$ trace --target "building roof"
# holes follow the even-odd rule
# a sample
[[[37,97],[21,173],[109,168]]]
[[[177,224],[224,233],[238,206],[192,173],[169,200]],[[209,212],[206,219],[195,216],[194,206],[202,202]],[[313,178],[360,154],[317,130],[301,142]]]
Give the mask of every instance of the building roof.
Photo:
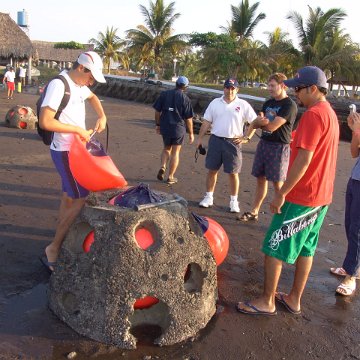
[[[12,57],[18,59],[29,58],[32,53],[33,49],[32,44],[28,36],[20,28],[16,23],[10,16],[9,14],[3,13],[0,12],[0,58],[8,58]]]
[[[54,61],[58,62],[61,61],[68,62],[72,62],[76,61],[79,55],[83,52],[88,50],[92,50],[93,46],[90,44],[85,44],[85,49],[69,49],[55,48],[55,42],[48,42],[44,41],[34,40],[32,42],[34,50],[34,58],[39,60]]]

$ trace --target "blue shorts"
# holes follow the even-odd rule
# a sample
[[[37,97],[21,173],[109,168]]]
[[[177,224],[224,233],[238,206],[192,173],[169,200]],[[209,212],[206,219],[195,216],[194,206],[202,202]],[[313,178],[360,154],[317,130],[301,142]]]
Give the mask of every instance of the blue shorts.
[[[184,141],[185,135],[183,135],[179,137],[171,137],[163,135],[162,134],[164,146],[178,145],[182,145]]]
[[[231,139],[224,138],[211,135],[208,145],[208,150],[206,158],[205,165],[208,170],[219,170],[222,164],[225,173],[232,174],[240,173],[242,165],[242,158],[241,145],[235,145]]]
[[[62,182],[62,191],[66,193],[69,197],[74,199],[85,198],[89,193],[89,191],[83,187],[77,182],[72,174],[70,169],[68,155],[68,151],[57,151],[51,150],[51,156],[57,170],[61,178]]]
[[[282,143],[272,142],[261,139],[257,147],[254,159],[252,170],[252,175],[256,177],[265,177],[268,181],[277,182],[286,180],[287,172],[289,164],[290,152],[290,145]]]

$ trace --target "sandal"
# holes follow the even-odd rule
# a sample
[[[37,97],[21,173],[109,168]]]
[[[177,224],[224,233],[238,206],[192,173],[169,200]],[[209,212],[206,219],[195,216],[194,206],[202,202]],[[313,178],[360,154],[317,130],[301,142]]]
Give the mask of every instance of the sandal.
[[[348,275],[346,271],[341,267],[337,268],[330,268],[330,272],[335,275],[340,276],[344,276],[344,277]],[[360,276],[354,276],[358,281],[360,278]]]
[[[337,287],[336,292],[337,293],[344,296],[349,296],[353,295],[356,289],[356,282],[352,282],[354,283],[348,285],[343,283],[342,283]]]
[[[163,181],[164,179],[164,177],[166,169],[165,167],[161,167],[159,171],[158,170],[157,178],[158,180]]]
[[[170,185],[175,184],[178,182],[178,179],[174,177],[175,178],[168,178],[167,183],[168,184]]]
[[[258,214],[253,214],[250,212],[246,212],[241,215],[242,216],[237,217],[237,220],[245,222],[252,221],[257,221],[258,219]]]

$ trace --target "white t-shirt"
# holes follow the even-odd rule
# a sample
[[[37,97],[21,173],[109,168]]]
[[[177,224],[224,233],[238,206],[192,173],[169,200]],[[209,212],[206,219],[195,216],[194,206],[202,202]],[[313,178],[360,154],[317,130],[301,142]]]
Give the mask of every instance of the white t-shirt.
[[[19,67],[19,77],[25,77],[26,73],[26,69],[22,67]]]
[[[15,80],[15,72],[13,71],[7,71],[4,76],[8,82],[14,82]]]
[[[211,134],[221,137],[232,138],[242,136],[244,124],[253,122],[257,116],[254,110],[248,102],[237,97],[229,105],[224,99],[224,95],[220,98],[214,99],[209,105],[204,114],[204,119],[212,124]]]
[[[86,130],[85,119],[85,101],[92,93],[87,86],[81,86],[77,85],[71,80],[66,71],[60,73],[65,77],[69,84],[70,90],[70,99],[68,105],[65,107],[60,116],[59,121],[65,124],[69,124],[78,126]],[[65,88],[63,82],[59,79],[55,79],[49,83],[41,108],[47,106],[56,111],[59,107],[64,94]],[[73,138],[73,133],[56,133],[55,131],[50,149],[57,151],[69,151]]]

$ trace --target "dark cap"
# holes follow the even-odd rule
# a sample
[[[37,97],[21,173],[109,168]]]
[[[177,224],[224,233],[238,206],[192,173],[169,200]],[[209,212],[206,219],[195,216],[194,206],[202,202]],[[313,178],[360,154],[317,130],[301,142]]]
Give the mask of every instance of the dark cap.
[[[238,81],[234,78],[228,78],[224,83],[224,87],[228,88],[231,87],[238,88],[239,86],[239,85]]]
[[[185,86],[185,87],[189,86],[189,81],[187,77],[183,76],[179,76],[177,80],[176,79],[176,84],[180,86]]]
[[[307,66],[298,70],[294,78],[283,81],[286,86],[292,88],[304,85],[310,86],[315,85],[322,88],[328,88],[327,79],[325,73],[319,68],[315,66]]]

